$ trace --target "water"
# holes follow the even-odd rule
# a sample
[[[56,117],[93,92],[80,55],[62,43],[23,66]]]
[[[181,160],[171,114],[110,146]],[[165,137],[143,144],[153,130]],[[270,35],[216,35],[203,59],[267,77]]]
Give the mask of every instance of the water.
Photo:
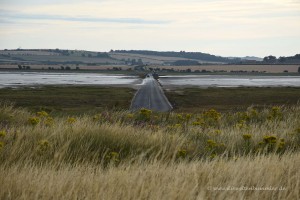
[[[0,88],[9,87],[29,86],[48,85],[130,85],[134,84],[139,80],[137,76],[114,75],[108,74],[86,73],[58,73],[36,72],[0,72]]]
[[[31,86],[48,85],[120,85],[136,87],[143,81],[136,76],[120,75],[89,73],[72,73],[26,72],[0,72],[0,88],[9,87]],[[196,86],[201,87],[237,87],[241,86],[264,87],[284,87],[288,86],[295,87],[300,87],[300,76],[249,76],[243,75],[239,76],[227,75],[184,75],[180,76],[164,76],[160,77],[160,81],[163,86],[180,87]]]
[[[241,75],[243,76],[223,75],[186,75],[182,76],[168,76],[160,77],[160,81],[162,85],[167,86],[178,86],[182,87],[184,86],[188,87],[188,86],[211,87],[237,87],[241,86],[248,87],[248,86],[255,87],[285,87],[289,86],[294,87],[300,87],[300,76],[249,76]]]

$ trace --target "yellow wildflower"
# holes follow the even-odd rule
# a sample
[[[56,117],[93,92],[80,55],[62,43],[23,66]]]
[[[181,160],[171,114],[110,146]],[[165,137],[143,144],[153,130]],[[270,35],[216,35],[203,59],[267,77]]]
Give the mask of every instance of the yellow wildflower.
[[[3,137],[7,136],[6,135],[6,131],[5,130],[1,130],[3,131],[0,131],[0,138]]]
[[[211,140],[207,140],[207,143],[209,147],[213,147],[217,146],[217,143],[215,141]]]
[[[133,114],[127,114],[127,118],[131,119],[135,116]]]
[[[244,140],[248,140],[251,139],[252,135],[250,134],[244,134],[243,136]]]
[[[38,150],[43,152],[48,150],[50,146],[49,142],[47,141],[49,140],[40,140],[38,143]]]
[[[182,149],[178,150],[178,151],[176,155],[177,158],[185,158],[187,154],[187,151],[183,149]]]
[[[174,128],[181,128],[183,126],[180,124],[176,124],[175,123]]]
[[[177,119],[179,120],[183,120],[183,116],[181,114],[177,114]]]
[[[200,126],[202,124],[200,122],[196,121],[191,124],[194,126]]]
[[[72,124],[76,122],[76,119],[72,117],[71,117],[67,119],[67,122],[70,124]]]
[[[28,120],[28,122],[32,125],[37,125],[40,121],[41,120],[37,117],[30,117]]]
[[[119,153],[115,152],[110,152],[106,157],[107,160],[115,162],[119,162],[120,161],[119,158]]]
[[[96,114],[98,115],[94,115],[93,118],[94,121],[98,121],[101,117],[101,114]]]
[[[39,111],[41,112],[37,112],[37,116],[42,117],[47,117],[50,115],[48,113],[44,111]]]
[[[47,118],[44,123],[45,123],[46,126],[50,126],[53,125],[54,121],[55,120],[51,117],[47,117]]]
[[[192,116],[191,114],[186,114],[185,119],[186,117],[187,122]]]
[[[215,152],[214,154],[213,152],[210,156],[211,159],[215,158],[216,156]]]
[[[276,136],[266,136],[263,138],[265,143],[268,144],[272,144],[276,143],[277,139]]]

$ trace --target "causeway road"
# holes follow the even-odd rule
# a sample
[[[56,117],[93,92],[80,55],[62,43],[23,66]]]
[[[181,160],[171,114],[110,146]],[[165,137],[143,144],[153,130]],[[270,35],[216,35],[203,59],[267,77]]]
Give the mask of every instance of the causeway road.
[[[133,111],[143,108],[149,109],[153,111],[164,112],[165,112],[169,111],[173,109],[171,105],[157,81],[155,80],[151,74],[150,74],[146,76],[146,77],[143,81],[143,83],[141,87],[137,92],[134,97],[131,104],[131,108],[129,108]]]

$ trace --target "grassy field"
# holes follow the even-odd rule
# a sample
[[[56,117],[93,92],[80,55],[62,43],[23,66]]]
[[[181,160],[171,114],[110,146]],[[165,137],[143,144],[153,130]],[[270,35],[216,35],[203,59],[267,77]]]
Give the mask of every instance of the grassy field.
[[[157,113],[144,109],[131,113],[128,108],[135,91],[129,88],[82,86],[66,87],[48,86],[39,88],[0,89],[1,102],[0,107],[0,199],[154,199],[300,199],[300,171],[300,119],[299,88],[210,88],[206,89],[190,88],[172,90],[166,93],[171,102],[176,102],[177,108],[171,113]],[[4,102],[16,102],[14,106]]]
[[[300,160],[300,106],[282,106],[259,110],[249,108],[244,112],[236,112],[222,113],[212,110],[196,114],[154,113],[148,110],[143,110],[133,113],[126,111],[101,112],[95,115],[69,116],[53,116],[45,112],[28,112],[27,110],[3,104],[0,107],[0,182],[1,186],[0,199],[173,199],[299,199],[300,174],[299,170]]]
[[[171,103],[171,104],[175,105],[175,111],[180,112],[200,112],[206,109],[213,108],[222,111],[226,111],[230,110],[235,111],[244,110],[250,106],[254,106],[258,108],[269,107],[275,105],[293,105],[297,104],[300,100],[300,88],[252,88],[243,87],[235,88],[209,88],[205,89],[196,87],[194,88],[174,89],[166,91],[166,95]]]
[[[86,86],[44,86],[46,87],[34,88],[28,88],[30,87],[16,89],[6,88],[0,89],[1,101],[13,102],[16,106],[25,107],[33,111],[44,110],[58,114],[72,114],[93,113],[99,111],[116,109],[121,110],[130,108],[129,107],[133,96],[136,90],[130,88],[108,87]]]
[[[12,102],[17,106],[27,108],[32,111],[45,110],[54,114],[73,114],[94,113],[98,111],[109,110],[124,110],[128,109],[135,92],[135,90],[131,88],[108,87],[90,86],[74,86],[70,87],[56,86],[48,86],[37,88],[22,88],[16,89],[6,88],[0,89],[1,101]],[[257,108],[271,107],[275,105],[296,105],[300,100],[300,88],[210,88],[206,89],[196,88],[184,88],[182,89],[174,89],[166,91],[166,95],[175,108],[174,112],[189,112],[194,113],[201,112],[205,110],[213,108],[223,112],[230,111],[244,111],[250,106],[254,106]]]

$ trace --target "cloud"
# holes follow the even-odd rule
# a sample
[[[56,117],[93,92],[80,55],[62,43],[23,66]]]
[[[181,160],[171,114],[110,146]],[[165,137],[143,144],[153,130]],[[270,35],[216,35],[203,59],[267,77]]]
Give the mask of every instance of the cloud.
[[[7,48],[17,47],[21,45],[25,47],[53,47],[87,49],[99,49],[106,50],[111,48],[118,49],[129,49],[136,48],[145,49],[205,51],[221,55],[228,54],[234,55],[242,53],[254,55],[268,55],[275,49],[283,55],[299,53],[300,29],[299,23],[300,17],[300,0],[253,0],[249,1],[231,0],[107,0],[0,0],[0,43]],[[77,38],[83,38],[81,44]]]
[[[2,22],[4,19],[9,20],[49,20],[62,21],[81,22],[85,22],[106,23],[113,23],[134,24],[166,24],[171,23],[171,21],[163,20],[150,20],[139,18],[106,18],[82,16],[77,16],[73,17],[73,16],[60,15],[38,14],[19,13],[6,10],[0,10],[0,15]]]

